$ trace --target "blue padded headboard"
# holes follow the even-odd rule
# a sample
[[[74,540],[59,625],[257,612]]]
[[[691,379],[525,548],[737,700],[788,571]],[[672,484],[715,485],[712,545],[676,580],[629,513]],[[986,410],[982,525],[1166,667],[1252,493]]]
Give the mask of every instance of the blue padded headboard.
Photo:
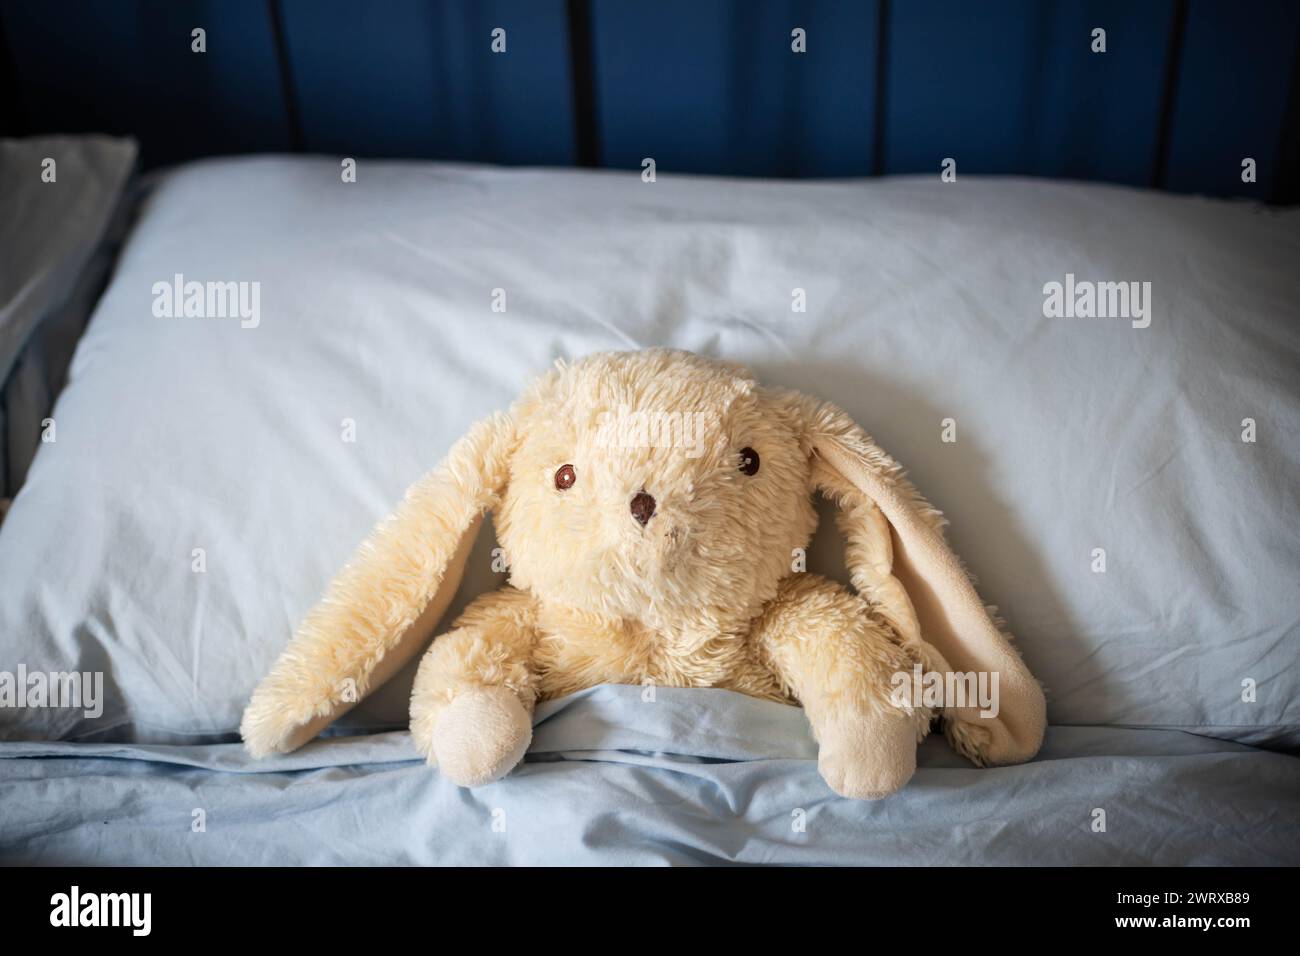
[[[0,134],[101,131],[135,134],[149,166],[205,155],[271,150],[638,169],[647,155],[664,171],[773,176],[849,176],[938,171],[944,157],[956,159],[958,173],[1011,173],[1101,180],[1280,202],[1297,202],[1300,3],[1289,0],[453,0],[0,0],[0,79],[15,89],[0,99]],[[191,53],[191,29],[206,29],[207,53]],[[807,53],[791,52],[791,30],[806,30]],[[1091,52],[1093,28],[1106,29],[1106,53]],[[1257,183],[1242,182],[1242,160],[1257,163]],[[506,30],[506,51],[493,53],[491,33]]]

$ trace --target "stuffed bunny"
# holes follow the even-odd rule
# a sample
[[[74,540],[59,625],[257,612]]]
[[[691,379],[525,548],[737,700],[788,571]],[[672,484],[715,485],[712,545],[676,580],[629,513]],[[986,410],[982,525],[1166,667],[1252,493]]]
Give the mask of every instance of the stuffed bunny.
[[[875,799],[899,790],[914,773],[916,746],[937,714],[953,747],[979,765],[1019,762],[1034,756],[1045,732],[1043,692],[984,606],[941,534],[942,519],[903,478],[900,468],[838,408],[792,391],[761,388],[745,369],[676,350],[600,353],[556,368],[533,384],[509,411],[476,424],[360,547],[253,695],[240,730],[254,757],[298,748],[424,648],[457,587],[484,513],[490,510],[510,567],[509,586],[480,597],[425,652],[411,697],[411,730],[417,749],[450,780],[469,788],[501,778],[520,761],[529,743],[534,703],[605,682],[722,688],[803,706],[819,745],[819,769],[828,786],[845,797]],[[894,692],[918,665],[924,673],[996,673],[1000,699],[995,717],[971,702],[934,704]],[[854,591],[802,569],[799,558],[816,528],[813,490],[837,501]]]

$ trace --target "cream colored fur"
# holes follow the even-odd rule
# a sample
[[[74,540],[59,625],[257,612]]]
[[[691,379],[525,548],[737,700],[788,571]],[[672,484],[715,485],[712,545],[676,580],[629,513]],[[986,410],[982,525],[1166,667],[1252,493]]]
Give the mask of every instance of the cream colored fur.
[[[249,704],[241,728],[248,751],[258,756],[299,747],[425,646],[456,587],[481,516],[490,509],[510,565],[510,587],[480,597],[426,652],[412,692],[411,725],[415,744],[449,779],[469,787],[498,779],[521,759],[530,738],[534,703],[604,682],[728,688],[759,697],[802,704],[820,745],[819,769],[835,792],[857,798],[879,798],[904,786],[915,768],[915,745],[928,731],[933,714],[926,707],[898,707],[890,699],[891,677],[920,663],[926,670],[999,671],[1001,713],[988,719],[971,707],[942,709],[947,737],[958,750],[981,765],[1024,761],[1039,749],[1046,719],[1042,693],[942,538],[942,519],[903,477],[900,469],[839,408],[796,393],[761,388],[744,369],[681,351],[602,353],[554,369],[531,386],[510,411],[476,425],[440,466],[420,480],[329,587]],[[855,593],[813,574],[791,570],[815,529],[814,490],[837,501]],[[700,426],[700,432],[657,428],[640,444],[609,428],[609,417],[629,412]],[[643,526],[629,504],[640,492],[654,496],[656,510]],[[757,449],[760,467],[752,477],[740,471],[740,449]],[[557,489],[555,471],[569,463],[577,476],[571,488]]]

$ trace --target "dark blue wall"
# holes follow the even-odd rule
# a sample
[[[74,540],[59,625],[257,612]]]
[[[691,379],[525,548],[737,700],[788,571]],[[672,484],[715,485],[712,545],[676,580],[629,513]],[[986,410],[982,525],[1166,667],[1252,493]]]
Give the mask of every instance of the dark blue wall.
[[[1300,44],[1300,3],[1289,0],[664,0],[27,0],[0,0],[0,81],[16,86],[0,100],[3,133],[104,131],[137,135],[148,166],[204,155],[265,150],[299,150],[361,156],[406,156],[521,164],[637,167],[652,155],[661,170],[762,176],[837,176],[938,171],[942,158],[955,157],[959,172],[1027,174],[1090,179],[1291,202],[1297,200],[1297,49]],[[499,25],[507,30],[507,53],[492,54],[489,33]],[[190,53],[190,29],[206,28],[208,53]],[[1258,183],[1241,182],[1241,160],[1249,155],[1258,163]],[[1094,26],[1107,29],[1107,53],[1089,52]],[[792,28],[807,30],[808,53],[790,52]]]

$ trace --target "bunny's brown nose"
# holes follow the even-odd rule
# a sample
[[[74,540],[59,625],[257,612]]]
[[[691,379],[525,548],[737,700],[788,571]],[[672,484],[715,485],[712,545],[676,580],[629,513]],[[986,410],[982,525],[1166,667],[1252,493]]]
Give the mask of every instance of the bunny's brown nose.
[[[655,499],[645,491],[641,491],[631,498],[630,509],[633,517],[644,527],[654,514],[656,505]]]

